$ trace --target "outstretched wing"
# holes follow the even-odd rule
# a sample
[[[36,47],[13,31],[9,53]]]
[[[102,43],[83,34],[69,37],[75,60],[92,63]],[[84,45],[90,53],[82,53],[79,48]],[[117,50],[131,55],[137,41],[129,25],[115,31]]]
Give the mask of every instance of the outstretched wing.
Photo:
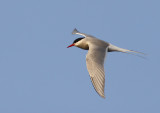
[[[75,28],[72,33],[72,34],[76,34],[81,35],[85,37],[89,36],[88,35],[84,33],[81,33]]]
[[[109,48],[108,47],[106,48],[93,45],[94,46],[90,45],[89,48],[88,55],[87,53],[86,60],[87,67],[91,80],[93,85],[96,91],[101,97],[105,98],[104,90],[105,84],[105,77],[104,66],[104,62],[107,50],[105,50]]]

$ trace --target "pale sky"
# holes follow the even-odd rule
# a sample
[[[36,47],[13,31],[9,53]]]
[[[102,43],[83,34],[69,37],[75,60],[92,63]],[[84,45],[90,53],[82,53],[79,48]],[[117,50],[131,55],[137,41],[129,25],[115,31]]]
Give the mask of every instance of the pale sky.
[[[160,13],[159,0],[85,0],[15,0],[1,0],[0,3],[0,83],[0,113],[159,113],[160,111],[160,87],[160,54],[159,50],[160,46]],[[143,52],[147,54],[146,59],[135,56],[122,53],[108,53],[105,63],[106,80],[105,91],[106,98],[104,99],[97,95],[93,87],[86,68],[86,63],[85,59],[87,51],[74,47],[67,49],[66,47],[71,44],[74,40],[80,36],[70,34],[75,27],[80,31],[91,35],[120,47],[137,51]]]

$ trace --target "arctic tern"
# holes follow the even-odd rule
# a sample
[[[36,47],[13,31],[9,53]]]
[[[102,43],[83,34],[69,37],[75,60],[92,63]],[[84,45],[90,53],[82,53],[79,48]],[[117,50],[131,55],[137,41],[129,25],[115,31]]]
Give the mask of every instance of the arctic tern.
[[[72,33],[73,34],[75,34],[83,36],[83,37],[78,38],[70,45],[67,48],[74,46],[78,47],[85,50],[88,50],[88,54],[86,56],[86,62],[88,71],[93,85],[97,93],[103,98],[105,98],[104,90],[105,84],[105,79],[104,64],[105,56],[106,56],[108,52],[112,52],[117,51],[115,52],[132,53],[138,53],[142,54],[140,52],[124,49],[111,44],[111,43],[106,42],[95,37],[84,33],[79,32],[76,28],[75,28]]]

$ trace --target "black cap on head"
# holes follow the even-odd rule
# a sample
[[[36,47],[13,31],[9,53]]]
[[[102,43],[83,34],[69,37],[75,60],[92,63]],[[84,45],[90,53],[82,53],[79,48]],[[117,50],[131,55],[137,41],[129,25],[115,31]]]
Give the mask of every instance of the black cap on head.
[[[86,37],[81,37],[76,39],[75,39],[73,43],[75,43],[79,41],[84,38]]]

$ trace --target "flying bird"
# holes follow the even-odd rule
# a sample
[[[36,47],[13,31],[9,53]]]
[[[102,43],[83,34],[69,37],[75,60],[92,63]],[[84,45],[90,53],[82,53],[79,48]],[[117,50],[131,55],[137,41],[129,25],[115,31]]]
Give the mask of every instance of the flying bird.
[[[67,48],[74,46],[75,46],[82,49],[87,50],[88,50],[88,52],[86,56],[86,63],[87,67],[92,83],[94,87],[94,88],[99,95],[103,98],[105,98],[104,90],[105,84],[105,79],[104,64],[105,56],[106,56],[108,52],[115,52],[113,51],[133,54],[136,53],[140,53],[140,52],[124,49],[111,44],[111,43],[106,42],[95,37],[94,36],[79,32],[76,28],[75,28],[72,33],[73,34],[81,35],[83,37],[78,38],[70,45]]]

